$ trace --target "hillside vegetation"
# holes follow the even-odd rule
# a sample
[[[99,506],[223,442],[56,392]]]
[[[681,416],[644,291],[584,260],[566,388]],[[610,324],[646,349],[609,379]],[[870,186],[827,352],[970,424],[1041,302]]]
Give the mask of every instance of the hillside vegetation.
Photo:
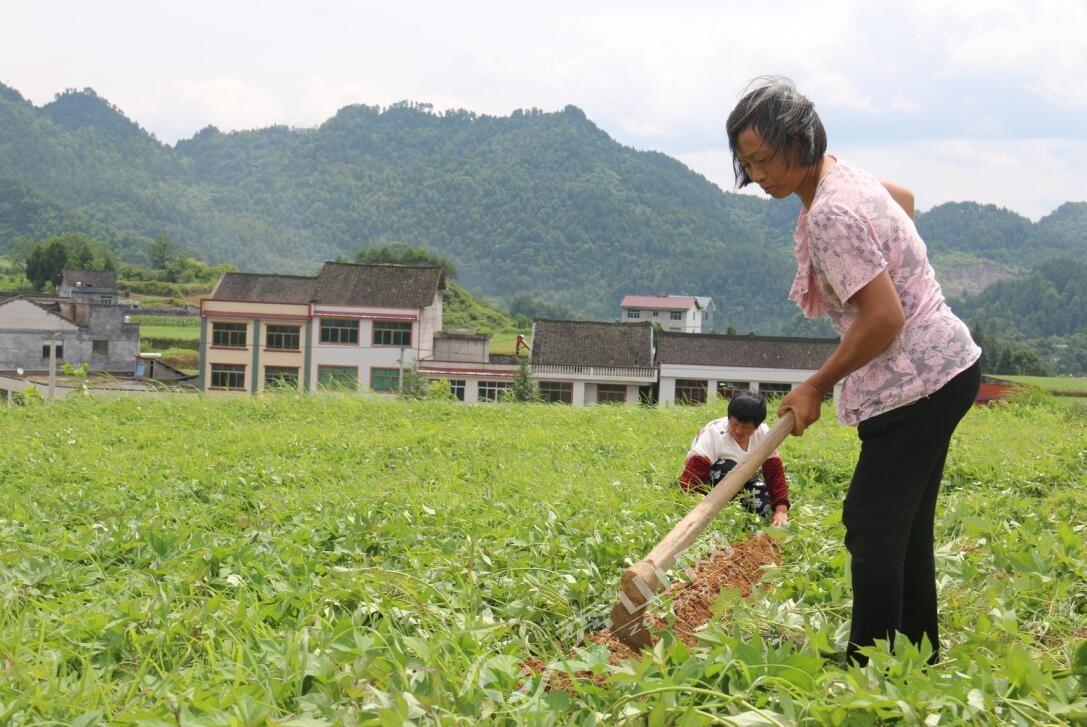
[[[109,241],[124,259],[140,262],[152,237],[166,233],[192,254],[213,264],[230,262],[245,270],[313,273],[323,260],[353,255],[358,248],[403,243],[443,254],[459,268],[463,286],[506,302],[520,294],[602,318],[615,317],[620,297],[631,292],[711,295],[719,302],[718,326],[769,333],[784,332],[795,311],[785,299],[792,273],[791,238],[796,202],[777,203],[724,192],[671,157],[621,146],[572,106],[557,112],[517,111],[505,118],[462,111],[434,114],[426,104],[399,103],[387,108],[349,105],[315,129],[271,128],[227,134],[210,127],[172,147],[164,145],[91,90],[65,92],[45,106],[35,107],[10,88],[0,87],[0,180],[0,219],[0,253],[21,236],[33,238],[75,230]],[[946,255],[948,276],[970,276],[954,264],[987,260],[1015,274],[1055,253],[1086,255],[1087,205],[1065,205],[1036,225],[1005,210],[965,203],[938,207],[919,217],[918,226],[933,238],[938,266]]]
[[[1084,615],[1087,610],[1087,426],[1045,397],[969,413],[953,444],[936,524],[936,558],[941,580],[943,662],[926,669],[924,653],[902,646],[896,656],[878,653],[865,670],[836,665],[849,619],[849,580],[839,511],[857,448],[855,431],[833,424],[831,415],[782,448],[794,491],[793,525],[780,534],[783,558],[749,599],[721,592],[712,621],[693,648],[669,637],[639,660],[611,666],[602,647],[580,648],[583,636],[600,628],[616,596],[616,583],[626,564],[644,554],[696,501],[674,486],[692,432],[724,409],[410,403],[356,396],[70,400],[51,408],[0,409],[1,511],[0,650],[5,656],[0,718],[5,724],[401,724],[405,723],[662,724],[867,724],[885,722],[989,725],[1075,722],[1087,717]],[[737,542],[761,526],[752,516],[729,506],[691,552],[701,554],[714,542]],[[553,691],[521,666],[531,656],[560,671],[594,673]]]

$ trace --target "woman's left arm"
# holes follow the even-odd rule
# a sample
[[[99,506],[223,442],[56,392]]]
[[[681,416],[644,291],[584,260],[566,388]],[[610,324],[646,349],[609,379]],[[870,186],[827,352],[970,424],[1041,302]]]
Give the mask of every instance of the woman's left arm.
[[[796,422],[792,433],[799,437],[807,427],[819,418],[823,399],[841,379],[868,363],[885,350],[905,324],[905,316],[899,296],[887,271],[883,270],[849,299],[858,307],[857,316],[834,351],[819,370],[782,399],[778,412],[780,416],[786,409],[793,410]]]

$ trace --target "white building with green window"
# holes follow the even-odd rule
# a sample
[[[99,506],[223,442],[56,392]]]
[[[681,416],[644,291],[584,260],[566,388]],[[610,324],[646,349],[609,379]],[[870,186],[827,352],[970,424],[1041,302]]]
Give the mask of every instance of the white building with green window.
[[[201,300],[200,388],[212,392],[256,392],[274,385],[312,392],[323,388],[398,392],[403,370],[432,354],[435,333],[441,329],[444,277],[439,267],[326,263],[317,277],[225,272],[208,298]]]

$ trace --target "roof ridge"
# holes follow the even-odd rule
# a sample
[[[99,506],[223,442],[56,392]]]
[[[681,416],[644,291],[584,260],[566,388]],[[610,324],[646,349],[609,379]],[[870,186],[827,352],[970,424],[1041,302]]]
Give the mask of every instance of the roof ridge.
[[[442,266],[438,265],[421,265],[406,263],[361,263],[334,261],[325,261],[322,266],[334,265],[338,265],[356,267],[394,267],[405,268],[428,269],[443,270]]]
[[[672,337],[683,338],[688,337],[700,339],[751,340],[794,341],[801,341],[825,343],[837,343],[840,339],[829,337],[794,336],[771,335],[755,334],[756,333],[742,334],[700,333],[672,331],[661,331],[660,336],[665,337]]]

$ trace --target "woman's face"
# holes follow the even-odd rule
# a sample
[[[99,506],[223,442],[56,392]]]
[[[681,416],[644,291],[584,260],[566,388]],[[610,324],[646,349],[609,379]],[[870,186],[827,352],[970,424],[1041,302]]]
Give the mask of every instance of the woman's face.
[[[798,164],[789,164],[785,153],[775,153],[774,149],[764,144],[762,136],[753,127],[748,127],[737,136],[737,158],[751,180],[757,184],[769,195],[777,199],[783,199],[794,193],[805,179],[806,168]]]
[[[757,426],[751,422],[742,422],[732,416],[728,416],[728,430],[730,435],[737,444],[744,448],[746,448],[753,433],[757,430]]]

